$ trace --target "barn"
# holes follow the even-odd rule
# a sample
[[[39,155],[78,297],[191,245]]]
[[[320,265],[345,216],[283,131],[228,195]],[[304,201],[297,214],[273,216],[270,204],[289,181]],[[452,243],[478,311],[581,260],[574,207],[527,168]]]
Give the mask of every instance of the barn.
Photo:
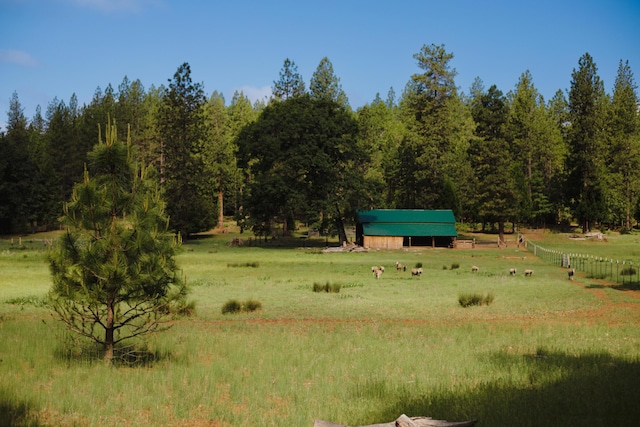
[[[356,242],[363,247],[379,249],[398,249],[410,247],[453,247],[458,234],[455,228],[455,216],[451,210],[429,210],[379,209],[380,210],[357,211],[358,221],[356,228]]]

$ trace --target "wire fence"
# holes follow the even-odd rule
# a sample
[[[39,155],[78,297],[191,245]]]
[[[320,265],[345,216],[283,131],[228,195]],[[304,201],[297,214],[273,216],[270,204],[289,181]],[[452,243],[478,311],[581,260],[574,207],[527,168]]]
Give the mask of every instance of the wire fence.
[[[640,287],[640,263],[629,260],[621,260],[584,254],[566,252],[552,249],[547,249],[528,240],[523,237],[522,242],[528,251],[548,262],[569,269],[573,269],[584,272],[589,278],[606,280],[618,283],[625,287]]]

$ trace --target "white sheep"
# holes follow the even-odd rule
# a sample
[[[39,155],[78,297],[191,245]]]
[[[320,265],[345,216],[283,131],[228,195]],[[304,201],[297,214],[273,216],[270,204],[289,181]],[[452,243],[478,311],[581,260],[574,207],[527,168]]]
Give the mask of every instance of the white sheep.
[[[533,270],[529,269],[528,269],[524,271],[525,276],[531,276],[533,274]]]
[[[423,271],[422,268],[413,268],[411,271],[412,276],[419,276],[421,275]]]
[[[569,280],[573,280],[575,273],[575,269],[573,268],[568,270],[568,276]]]
[[[473,265],[471,270],[473,271],[471,272],[477,272],[479,271],[479,267],[474,265]]]
[[[376,279],[380,279],[383,272],[383,270],[379,269],[377,269],[374,274],[375,274],[376,278]]]
[[[402,264],[396,261],[396,267],[397,271],[404,270],[402,271],[406,271],[407,266],[405,265],[407,264]]]
[[[515,275],[517,271],[516,268],[511,268],[509,271],[510,275]]]

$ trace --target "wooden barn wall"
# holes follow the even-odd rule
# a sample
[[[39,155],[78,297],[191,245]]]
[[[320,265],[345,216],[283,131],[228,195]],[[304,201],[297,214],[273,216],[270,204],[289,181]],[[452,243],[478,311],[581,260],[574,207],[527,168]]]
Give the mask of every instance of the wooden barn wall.
[[[388,249],[403,249],[403,236],[364,236],[363,246],[367,248]]]

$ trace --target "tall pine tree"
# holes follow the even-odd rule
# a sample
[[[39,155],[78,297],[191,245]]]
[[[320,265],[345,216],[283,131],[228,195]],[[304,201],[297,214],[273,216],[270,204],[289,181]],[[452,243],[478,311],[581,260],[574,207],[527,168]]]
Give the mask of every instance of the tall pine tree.
[[[604,128],[605,130],[605,113],[606,100],[603,83],[597,73],[597,67],[590,55],[586,52],[579,60],[579,67],[573,71],[568,106],[568,130],[567,135],[570,154],[567,159],[568,177],[566,195],[571,202],[571,206],[574,217],[580,222],[583,232],[588,232],[595,223],[604,219],[607,213],[606,198],[606,151]]]
[[[215,205],[205,164],[205,148],[208,135],[205,113],[206,98],[201,84],[193,83],[191,77],[191,70],[188,63],[183,63],[176,72],[163,98],[159,114],[159,121],[163,160],[161,168],[161,176],[171,227],[175,231],[188,238],[191,234],[209,230],[216,224]]]

